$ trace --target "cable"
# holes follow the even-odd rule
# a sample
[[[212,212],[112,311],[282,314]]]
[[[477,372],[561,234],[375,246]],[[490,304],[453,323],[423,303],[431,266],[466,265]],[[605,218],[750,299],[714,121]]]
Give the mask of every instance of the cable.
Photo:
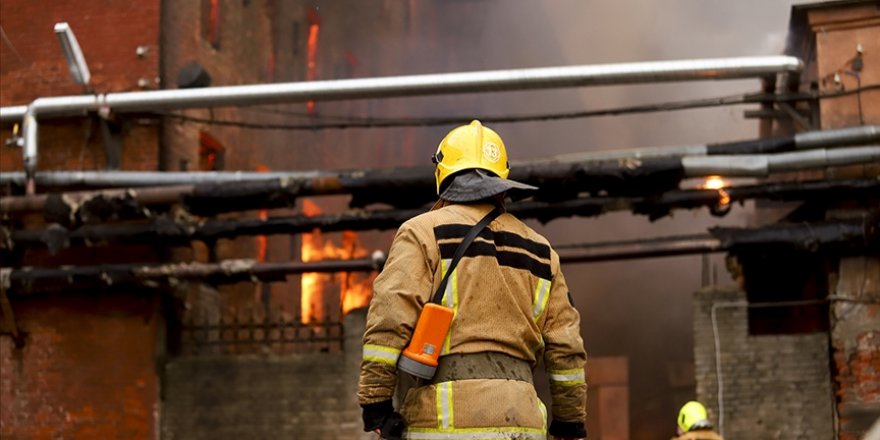
[[[805,93],[785,95],[751,94],[630,106],[574,112],[486,116],[480,117],[483,122],[495,124],[574,119],[667,111],[768,102],[789,102],[836,98],[859,93],[866,90],[880,89],[880,84],[871,84],[859,88],[824,94],[816,93]],[[315,130],[365,128],[383,128],[439,126],[461,124],[474,116],[456,116],[413,118],[365,118],[353,116],[327,115],[310,116],[314,122],[297,124],[262,123],[234,120],[219,120],[190,116],[172,112],[156,112],[155,115],[168,117],[183,122],[200,123],[219,126],[232,126],[249,129],[266,130]],[[309,116],[298,113],[279,110],[261,109],[258,111],[296,116]],[[328,120],[335,122],[323,122]]]

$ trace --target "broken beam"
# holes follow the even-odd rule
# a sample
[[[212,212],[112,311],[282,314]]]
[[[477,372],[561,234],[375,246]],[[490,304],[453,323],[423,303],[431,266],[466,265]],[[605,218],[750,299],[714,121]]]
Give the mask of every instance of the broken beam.
[[[9,270],[4,279],[5,288],[11,296],[20,296],[34,293],[75,288],[80,289],[127,285],[140,285],[148,287],[161,287],[192,280],[212,284],[225,284],[243,282],[263,282],[284,281],[288,275],[307,273],[364,272],[381,270],[385,260],[385,253],[376,250],[371,258],[344,260],[328,260],[308,262],[281,262],[261,263],[248,259],[225,260],[219,263],[209,263],[127,264],[88,266],[72,266],[51,268],[31,267]]]

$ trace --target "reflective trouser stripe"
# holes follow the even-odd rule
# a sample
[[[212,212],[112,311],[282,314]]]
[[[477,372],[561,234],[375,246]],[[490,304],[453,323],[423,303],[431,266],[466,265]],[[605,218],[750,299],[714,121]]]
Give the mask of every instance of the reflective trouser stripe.
[[[370,344],[365,344],[363,347],[363,358],[364,360],[388,364],[396,366],[401,350],[392,347]]]
[[[572,369],[568,370],[552,370],[548,371],[551,381],[558,385],[569,386],[581,384],[585,383],[585,376],[584,369]]]
[[[441,301],[441,304],[453,310],[453,317],[457,314],[458,300],[458,291],[457,287],[458,281],[458,270],[454,269],[450,275]],[[450,350],[451,338],[451,327],[450,330],[447,334],[440,354],[448,354]],[[444,277],[452,260],[450,259],[445,259],[441,261],[441,272]]]
[[[455,429],[446,431],[418,428],[411,428],[406,431],[403,436],[406,439],[430,440],[461,439],[470,440],[493,439],[514,439],[546,440],[546,433],[539,429],[532,428],[512,427],[500,427],[498,428],[473,428]]]
[[[539,279],[534,295],[533,306],[533,318],[536,322],[541,315],[545,308],[549,297],[549,292],[551,283],[549,280]]]
[[[454,427],[453,416],[453,393],[452,382],[442,382],[435,385],[437,410],[438,429],[443,430],[449,430]]]
[[[538,402],[539,409],[542,415],[543,424],[542,429],[542,430],[546,435],[547,429],[547,418],[548,420],[546,407],[543,402],[539,399]]]

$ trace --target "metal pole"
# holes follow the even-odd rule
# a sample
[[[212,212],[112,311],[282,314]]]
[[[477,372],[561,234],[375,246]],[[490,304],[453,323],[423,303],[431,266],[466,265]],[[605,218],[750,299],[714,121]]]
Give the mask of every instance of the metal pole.
[[[560,252],[560,262],[564,264],[609,261],[711,253],[761,248],[780,247],[815,252],[832,247],[839,249],[875,249],[878,241],[877,228],[877,220],[867,217],[862,220],[800,224],[778,224],[760,228],[727,228],[719,227],[711,228],[708,234],[662,237],[632,240],[563,245],[558,245],[554,248]]]
[[[214,284],[222,284],[242,282],[268,282],[284,280],[288,275],[307,273],[364,272],[382,270],[386,257],[385,252],[376,250],[370,258],[343,260],[329,260],[309,262],[283,262],[261,263],[248,259],[226,260],[216,263],[123,264],[110,265],[62,267],[56,268],[26,267],[19,269],[2,268],[6,272],[1,276],[3,287],[16,296],[47,290],[76,288],[80,289],[87,288],[137,284],[151,286],[176,280],[198,280]]]
[[[699,177],[711,175],[718,175],[728,177],[765,177],[772,173],[793,171],[876,162],[880,161],[880,146],[866,146],[834,149],[820,149],[770,155],[708,156],[696,156],[682,157],[681,162],[686,177]]]
[[[733,79],[773,76],[780,73],[799,73],[804,65],[798,58],[787,56],[769,56],[591,65],[452,73],[289,83],[115,93],[86,96],[71,96],[40,98],[32,102],[20,118],[30,117],[31,130],[37,131],[37,117],[55,117],[75,115],[91,111],[114,112],[135,112],[208,107],[239,106],[288,102],[376,98],[498,91],[680,81]],[[37,164],[37,140],[35,136],[25,136],[24,160],[30,183]],[[19,106],[2,112],[1,117],[15,119]]]
[[[360,210],[317,216],[305,216],[273,217],[265,219],[208,219],[200,221],[188,221],[161,216],[148,223],[107,224],[87,225],[74,229],[55,224],[45,229],[2,231],[8,239],[0,244],[0,248],[47,247],[51,253],[70,246],[102,246],[117,243],[148,243],[168,246],[189,244],[194,240],[209,242],[242,236],[307,233],[317,229],[324,232],[382,230],[394,229],[407,220],[424,212],[425,208],[402,210]],[[583,197],[551,203],[531,201],[522,201],[509,204],[506,210],[521,219],[536,219],[543,223],[562,217],[591,217],[614,211],[629,210],[636,214],[649,216],[652,220],[666,216],[674,209],[691,209],[708,206],[720,215],[726,213],[735,202],[750,199],[779,200],[783,201],[806,200],[819,204],[844,200],[861,200],[880,193],[880,180],[860,180],[796,182],[783,182],[725,188],[723,196],[718,190],[702,189],[669,191],[658,196],[625,198],[603,197]]]

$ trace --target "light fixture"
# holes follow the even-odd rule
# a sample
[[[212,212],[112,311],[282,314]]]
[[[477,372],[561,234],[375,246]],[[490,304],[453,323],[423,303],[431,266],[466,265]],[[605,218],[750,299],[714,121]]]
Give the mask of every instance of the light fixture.
[[[55,24],[54,30],[58,38],[72,77],[77,84],[87,87],[90,80],[90,72],[78,42],[72,30],[67,22],[60,22]]]

